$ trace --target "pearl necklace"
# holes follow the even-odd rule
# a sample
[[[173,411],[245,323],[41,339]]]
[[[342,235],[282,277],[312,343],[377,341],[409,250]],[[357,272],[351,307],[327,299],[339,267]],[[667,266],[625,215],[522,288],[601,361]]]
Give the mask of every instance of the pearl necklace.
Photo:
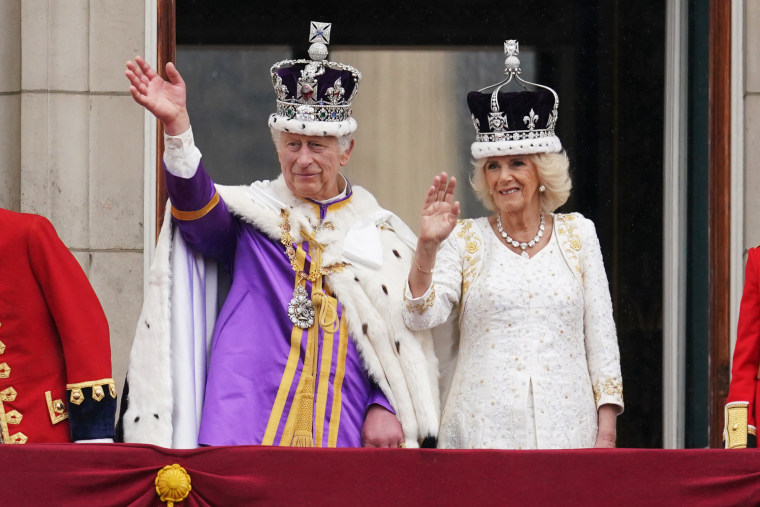
[[[500,212],[497,216],[497,229],[508,245],[509,244],[516,248],[518,247],[522,249],[521,256],[526,258],[530,258],[530,256],[525,249],[534,247],[541,239],[544,233],[545,227],[545,219],[543,214],[540,215],[540,224],[537,233],[531,241],[527,242],[519,242],[510,237],[508,233],[504,231],[502,226]]]

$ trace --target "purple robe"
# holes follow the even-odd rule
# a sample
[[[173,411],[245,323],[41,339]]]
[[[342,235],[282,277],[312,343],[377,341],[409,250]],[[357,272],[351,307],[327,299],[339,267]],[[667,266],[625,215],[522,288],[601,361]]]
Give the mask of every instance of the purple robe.
[[[338,300],[335,332],[327,332],[318,324],[303,330],[294,326],[288,315],[288,304],[293,296],[296,274],[279,238],[273,239],[229,212],[222,199],[204,215],[192,220],[174,220],[189,245],[201,253],[214,259],[231,272],[232,284],[215,326],[198,442],[207,445],[290,445],[296,411],[291,409],[303,370],[309,336],[317,341],[317,349],[312,430],[314,446],[361,447],[361,431],[367,409],[374,403],[393,411],[385,395],[368,376],[353,341],[348,335],[342,307]],[[166,171],[167,188],[174,208],[185,211],[201,210],[209,204],[215,194],[215,186],[200,164],[195,176],[187,179],[174,176]],[[350,184],[345,198],[325,205],[314,202],[314,221],[329,219],[330,211],[351,198]],[[308,272],[311,260],[309,242],[298,245],[305,253],[304,271]],[[312,284],[306,281],[306,291],[311,296]],[[325,293],[333,297],[325,280]]]

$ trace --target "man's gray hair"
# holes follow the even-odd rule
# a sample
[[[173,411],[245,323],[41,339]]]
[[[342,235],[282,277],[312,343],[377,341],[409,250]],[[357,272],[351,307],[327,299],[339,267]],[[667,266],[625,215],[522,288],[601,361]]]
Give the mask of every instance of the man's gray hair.
[[[349,148],[353,139],[353,133],[350,133],[339,136],[326,136],[329,137],[336,137],[338,144],[340,154],[345,153]],[[275,146],[278,150],[282,131],[274,128],[270,127],[271,136]]]

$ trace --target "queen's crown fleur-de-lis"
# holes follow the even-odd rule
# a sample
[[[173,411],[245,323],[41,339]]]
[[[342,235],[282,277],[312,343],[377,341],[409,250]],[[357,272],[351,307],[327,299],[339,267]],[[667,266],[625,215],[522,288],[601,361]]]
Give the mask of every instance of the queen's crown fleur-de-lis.
[[[535,124],[538,119],[538,114],[537,116],[532,108],[531,109],[529,113],[529,114],[523,117],[523,121],[527,126],[530,131],[533,131],[535,127]]]

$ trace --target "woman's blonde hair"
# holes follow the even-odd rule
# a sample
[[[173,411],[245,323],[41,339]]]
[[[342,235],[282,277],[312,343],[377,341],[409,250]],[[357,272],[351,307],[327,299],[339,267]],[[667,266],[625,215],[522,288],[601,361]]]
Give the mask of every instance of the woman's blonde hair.
[[[545,185],[545,192],[539,192],[539,204],[541,213],[551,213],[564,204],[568,200],[572,186],[569,170],[569,160],[567,154],[563,151],[558,153],[543,153],[526,155],[536,167],[538,173],[539,185]],[[470,181],[477,197],[489,211],[497,211],[485,177],[485,166],[489,158],[481,158],[473,162],[474,169]]]

